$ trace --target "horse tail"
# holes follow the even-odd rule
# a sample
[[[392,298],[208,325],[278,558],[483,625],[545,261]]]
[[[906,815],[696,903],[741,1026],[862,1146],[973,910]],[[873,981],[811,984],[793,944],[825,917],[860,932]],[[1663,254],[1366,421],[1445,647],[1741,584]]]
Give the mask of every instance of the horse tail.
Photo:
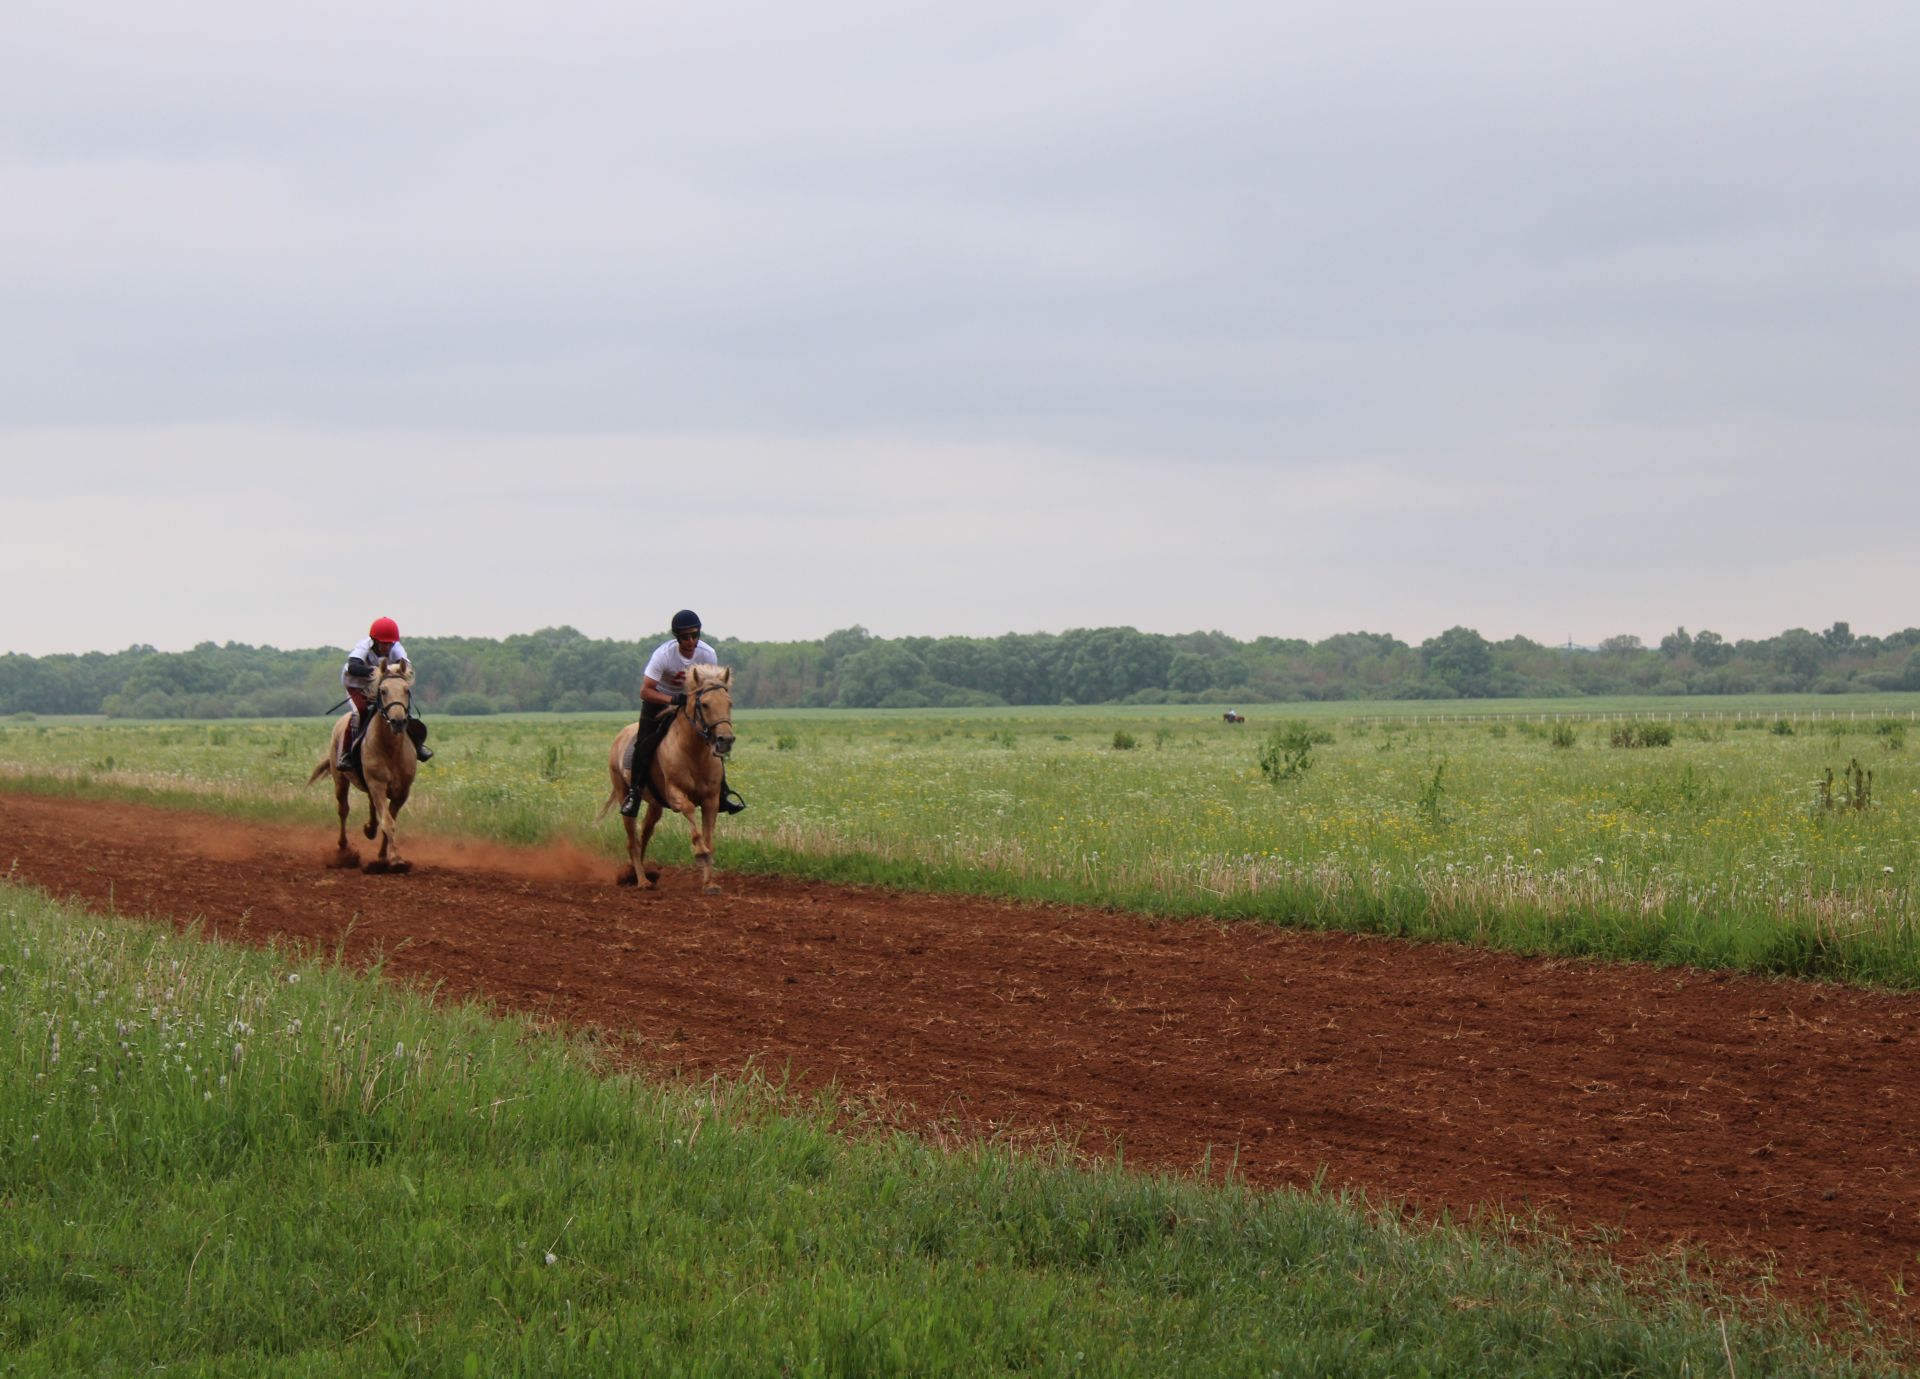
[[[620,800],[618,792],[611,792],[607,798],[602,803],[594,817],[594,823],[600,822],[606,815]]]
[[[323,776],[328,774],[332,765],[330,758],[323,756],[310,775],[306,783],[309,786]]]

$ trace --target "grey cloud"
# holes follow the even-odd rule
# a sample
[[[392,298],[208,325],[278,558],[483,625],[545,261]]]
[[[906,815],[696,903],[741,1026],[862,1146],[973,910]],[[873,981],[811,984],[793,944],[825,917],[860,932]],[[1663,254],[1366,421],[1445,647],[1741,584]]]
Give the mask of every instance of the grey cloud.
[[[311,12],[195,1],[167,8],[80,3],[12,15],[0,70],[1,459],[62,451],[54,436],[121,428],[154,471],[124,474],[130,499],[205,490],[264,527],[319,474],[377,452],[444,480],[428,501],[490,530],[507,502],[564,511],[565,497],[501,477],[557,445],[620,505],[645,499],[621,477],[705,436],[742,480],[718,514],[772,552],[735,594],[766,600],[769,569],[812,557],[850,586],[852,531],[915,532],[960,514],[982,534],[919,541],[918,608],[961,624],[974,597],[989,631],[1016,605],[1037,625],[1178,618],[1189,605],[1110,552],[1205,547],[1236,600],[1221,626],[1274,631],[1308,599],[1325,629],[1470,620],[1476,607],[1591,608],[1653,568],[1637,599],[1711,625],[1683,596],[1741,568],[1754,599],[1795,597],[1764,545],[1841,518],[1773,499],[1813,470],[1851,494],[1911,496],[1913,322],[1920,313],[1920,189],[1914,184],[1920,9],[1877,2],[1819,14],[1797,6],[1148,4],[555,6],[521,12],[348,4]],[[1056,591],[1043,609],[1012,572],[1017,550],[1054,580],[1106,590],[1112,611]],[[1013,466],[1003,506],[952,506],[998,464]],[[1021,493],[1070,513],[1050,544],[1022,517]],[[1893,546],[1898,500],[1847,519]],[[493,587],[461,617],[505,616],[513,592]],[[476,563],[464,546],[434,532],[440,561]],[[612,578],[583,563],[572,588]]]

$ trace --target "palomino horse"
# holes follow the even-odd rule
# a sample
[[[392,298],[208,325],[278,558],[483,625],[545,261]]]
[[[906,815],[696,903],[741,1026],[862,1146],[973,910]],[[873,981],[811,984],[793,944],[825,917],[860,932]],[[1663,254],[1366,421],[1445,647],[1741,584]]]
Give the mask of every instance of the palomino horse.
[[[369,796],[369,817],[363,831],[367,839],[379,838],[379,855],[364,868],[370,872],[408,872],[411,864],[400,859],[395,836],[395,819],[408,798],[419,765],[415,749],[407,728],[414,675],[410,663],[381,660],[376,671],[368,712],[372,719],[363,734],[358,771],[340,769],[338,765],[354,715],[345,713],[335,724],[327,753],[310,775],[308,785],[326,775],[332,775],[340,821],[338,848],[341,855],[350,859],[346,831],[351,789],[359,789]]]
[[[657,885],[661,868],[647,864],[646,851],[664,806],[685,817],[690,827],[692,850],[707,894],[721,891],[712,880],[714,826],[720,803],[725,761],[736,741],[731,722],[730,668],[700,665],[689,668],[685,703],[669,725],[656,750],[646,784],[644,819],[636,836],[635,819],[623,816],[631,866],[620,877],[621,884],[636,884],[643,875],[649,888]],[[627,725],[615,736],[610,752],[611,793],[595,818],[600,818],[624,799],[630,778],[623,761],[638,732],[638,724]]]

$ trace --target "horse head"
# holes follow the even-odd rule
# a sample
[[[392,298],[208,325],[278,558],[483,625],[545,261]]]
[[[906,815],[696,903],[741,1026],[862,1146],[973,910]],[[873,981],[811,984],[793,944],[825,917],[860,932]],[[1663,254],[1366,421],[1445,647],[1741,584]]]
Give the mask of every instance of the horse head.
[[[396,732],[404,732],[410,712],[410,697],[414,679],[414,673],[410,663],[404,660],[392,661],[383,658],[378,665],[374,681],[374,711],[387,728]]]
[[[715,755],[723,759],[729,756],[736,740],[731,721],[731,667],[697,665],[690,668],[686,695],[690,721],[695,731],[710,747]]]

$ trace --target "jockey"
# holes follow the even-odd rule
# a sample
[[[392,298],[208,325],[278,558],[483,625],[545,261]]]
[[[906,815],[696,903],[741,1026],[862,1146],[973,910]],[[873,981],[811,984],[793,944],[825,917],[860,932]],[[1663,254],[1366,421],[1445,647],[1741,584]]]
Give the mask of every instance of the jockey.
[[[660,721],[669,711],[684,705],[689,669],[695,665],[718,665],[715,649],[701,638],[702,623],[698,615],[687,608],[674,614],[670,626],[673,636],[654,651],[644,670],[641,691],[642,706],[628,793],[619,812],[630,819],[640,814],[643,782],[648,778],[653,753],[669,722]],[[745,808],[744,802],[726,786],[723,766],[719,812],[733,813]]]
[[[352,703],[354,716],[344,740],[339,765],[342,770],[350,769],[369,720],[368,706],[375,672],[381,660],[411,662],[400,640],[398,626],[392,618],[383,616],[373,621],[367,634],[353,646],[341,671],[341,682]],[[425,745],[426,725],[418,719],[410,717],[407,727],[408,735],[414,741],[417,759],[422,762],[430,760],[433,754]]]

